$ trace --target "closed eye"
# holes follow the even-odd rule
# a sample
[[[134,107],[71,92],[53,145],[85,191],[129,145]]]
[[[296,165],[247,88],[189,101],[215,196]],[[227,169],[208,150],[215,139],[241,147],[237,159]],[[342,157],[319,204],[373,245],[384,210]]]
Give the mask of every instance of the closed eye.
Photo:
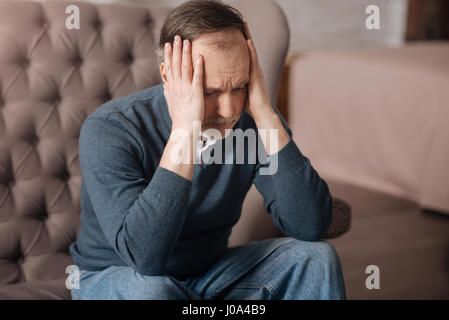
[[[204,96],[208,96],[206,97],[211,96],[215,94],[219,92],[217,91],[212,91],[208,92],[204,92]]]
[[[232,89],[232,93],[238,93],[244,91],[246,91],[248,88],[248,84],[246,84],[241,87],[236,88]],[[208,97],[219,93],[221,91],[217,90],[212,90],[214,91],[204,91],[204,96]]]
[[[245,86],[233,89],[232,91],[235,93],[242,91],[248,90],[247,89],[247,85],[245,85]]]

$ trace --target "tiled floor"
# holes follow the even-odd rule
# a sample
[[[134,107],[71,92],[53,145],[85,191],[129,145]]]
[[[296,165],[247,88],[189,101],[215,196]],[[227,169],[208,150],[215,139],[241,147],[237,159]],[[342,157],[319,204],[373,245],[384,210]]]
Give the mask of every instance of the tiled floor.
[[[346,234],[338,238],[329,240],[335,247],[342,262],[348,299],[449,299],[449,215],[432,212],[422,211],[412,202],[357,187],[339,184],[327,180],[333,197],[340,197],[350,204],[352,208],[352,223],[351,230]],[[365,286],[365,280],[369,275],[364,272],[367,265],[377,265],[380,270],[380,289],[367,290]]]

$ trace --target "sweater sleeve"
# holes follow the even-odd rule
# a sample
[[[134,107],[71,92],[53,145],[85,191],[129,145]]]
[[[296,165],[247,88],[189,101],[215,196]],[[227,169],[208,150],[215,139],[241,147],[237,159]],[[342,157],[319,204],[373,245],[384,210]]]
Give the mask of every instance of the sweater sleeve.
[[[305,241],[318,241],[330,226],[332,219],[332,198],[326,183],[313,168],[309,159],[303,155],[292,138],[292,133],[277,109],[274,107],[290,137],[289,142],[275,154],[264,158],[269,162],[264,164],[257,163],[253,182],[264,198],[264,207],[273,219],[276,226],[286,235]],[[277,161],[277,170],[269,174],[261,174],[261,168],[270,167],[273,161]],[[264,146],[260,141],[259,145]]]
[[[112,119],[104,118],[89,118],[83,123],[79,140],[79,149],[80,165],[86,189],[100,226],[107,240],[121,258],[130,266],[140,273],[147,275],[159,275],[164,274],[164,270],[177,242],[184,223],[186,211],[191,189],[191,182],[177,174],[161,167],[157,167],[151,179],[147,178],[143,169],[142,162],[139,158],[139,147],[138,139],[122,126]]]

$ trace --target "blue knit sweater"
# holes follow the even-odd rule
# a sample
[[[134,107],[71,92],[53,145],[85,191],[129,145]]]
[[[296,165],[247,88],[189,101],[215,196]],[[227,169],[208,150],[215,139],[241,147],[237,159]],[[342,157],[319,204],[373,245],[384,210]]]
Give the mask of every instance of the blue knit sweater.
[[[79,139],[79,157],[82,174],[81,197],[81,227],[76,241],[70,245],[69,251],[76,265],[82,270],[101,270],[112,265],[128,265],[144,275],[170,275],[181,278],[205,271],[226,249],[231,230],[240,217],[243,201],[253,182],[264,198],[264,206],[276,224],[286,235],[302,240],[317,242],[329,226],[332,218],[332,199],[326,182],[322,180],[292,139],[277,153],[278,169],[274,175],[260,175],[261,163],[195,165],[192,182],[173,172],[158,166],[171,130],[171,120],[161,84],[130,95],[107,102],[89,115],[82,126]],[[234,129],[256,129],[255,121],[243,111]],[[291,138],[291,131],[281,119]]]

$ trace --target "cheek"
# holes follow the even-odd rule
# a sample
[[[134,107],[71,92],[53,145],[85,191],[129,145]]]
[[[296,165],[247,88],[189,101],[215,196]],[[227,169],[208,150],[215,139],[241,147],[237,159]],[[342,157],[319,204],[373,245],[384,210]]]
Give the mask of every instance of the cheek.
[[[205,97],[204,100],[204,119],[208,119],[214,116],[216,112],[216,104],[217,104],[216,100],[210,97]]]

